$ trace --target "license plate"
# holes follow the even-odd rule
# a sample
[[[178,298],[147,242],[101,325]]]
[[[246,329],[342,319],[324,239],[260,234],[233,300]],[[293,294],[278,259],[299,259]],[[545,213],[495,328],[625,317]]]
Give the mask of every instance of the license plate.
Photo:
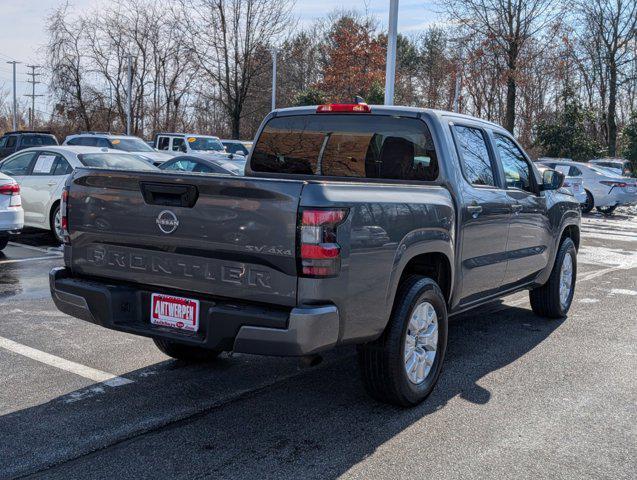
[[[626,189],[627,193],[635,193],[637,190],[635,187],[627,187]]]
[[[151,296],[151,312],[150,319],[152,324],[169,327],[190,332],[197,332],[199,327],[199,300],[154,293]]]

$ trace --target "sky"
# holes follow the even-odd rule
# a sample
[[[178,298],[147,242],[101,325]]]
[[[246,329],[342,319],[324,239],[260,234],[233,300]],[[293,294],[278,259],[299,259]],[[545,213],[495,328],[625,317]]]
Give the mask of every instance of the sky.
[[[31,92],[31,86],[27,81],[27,64],[44,64],[44,50],[47,39],[44,27],[46,17],[66,0],[0,0],[0,15],[2,19],[2,27],[0,31],[0,94],[11,92],[12,66],[4,62],[14,59],[23,63],[16,66],[17,94],[21,102],[28,99],[23,95]],[[362,12],[366,11],[377,17],[382,27],[387,25],[389,5],[389,0],[296,0],[294,14],[298,19],[300,27],[311,23],[316,19],[338,9],[354,9]],[[439,18],[434,2],[423,0],[399,0],[399,11],[398,32],[409,33],[425,29]],[[69,0],[71,5],[79,11],[87,11],[111,0]],[[43,97],[36,100],[36,110],[48,111],[47,99]],[[36,85],[36,93],[44,93],[45,85]]]

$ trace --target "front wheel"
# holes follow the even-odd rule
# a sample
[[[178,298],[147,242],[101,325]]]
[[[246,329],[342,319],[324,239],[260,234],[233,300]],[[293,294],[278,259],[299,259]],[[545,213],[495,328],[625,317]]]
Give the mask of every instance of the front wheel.
[[[566,316],[570,308],[573,298],[576,279],[577,267],[577,261],[575,245],[570,238],[565,238],[559,248],[551,274],[548,280],[545,284],[530,291],[530,301],[533,312],[540,316],[552,318],[562,318]]]
[[[198,363],[209,362],[215,359],[221,352],[217,350],[211,350],[162,339],[153,339],[154,343],[161,352],[170,357],[190,363]]]
[[[617,207],[617,205],[612,205],[614,206],[602,207],[596,207],[597,211],[605,215],[610,215],[614,212]]]
[[[8,235],[7,237],[0,237],[0,251],[4,249],[8,245],[9,239]]]
[[[586,196],[586,202],[582,204],[581,205],[581,209],[583,213],[587,213],[591,212],[594,207],[594,198],[591,192],[587,190],[585,190]]]
[[[423,401],[432,391],[440,374],[445,354],[447,341],[447,311],[445,298],[436,282],[429,278],[418,276],[412,276],[401,282],[390,319],[384,332],[378,340],[358,346],[358,359],[364,385],[368,393],[377,400],[401,406],[413,406]]]

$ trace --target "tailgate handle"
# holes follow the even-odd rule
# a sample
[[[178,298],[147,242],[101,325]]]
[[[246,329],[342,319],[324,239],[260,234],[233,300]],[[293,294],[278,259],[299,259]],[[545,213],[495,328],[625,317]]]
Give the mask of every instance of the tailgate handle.
[[[178,207],[192,208],[195,204],[198,198],[198,190],[196,186],[192,185],[179,185],[159,183],[140,182],[140,189],[147,204]]]

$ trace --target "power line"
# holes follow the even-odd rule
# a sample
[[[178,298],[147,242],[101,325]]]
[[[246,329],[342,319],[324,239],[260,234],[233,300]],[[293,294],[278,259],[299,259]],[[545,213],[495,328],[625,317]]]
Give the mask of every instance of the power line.
[[[35,71],[41,67],[37,65],[25,65],[32,71],[26,74],[32,78],[26,82],[31,84],[32,89],[31,94],[25,94],[25,96],[31,98],[31,107],[29,113],[29,128],[33,129],[34,125],[35,111],[35,98],[45,96],[42,94],[35,94],[35,85],[42,82],[36,80],[37,75],[38,76],[42,74]]]

